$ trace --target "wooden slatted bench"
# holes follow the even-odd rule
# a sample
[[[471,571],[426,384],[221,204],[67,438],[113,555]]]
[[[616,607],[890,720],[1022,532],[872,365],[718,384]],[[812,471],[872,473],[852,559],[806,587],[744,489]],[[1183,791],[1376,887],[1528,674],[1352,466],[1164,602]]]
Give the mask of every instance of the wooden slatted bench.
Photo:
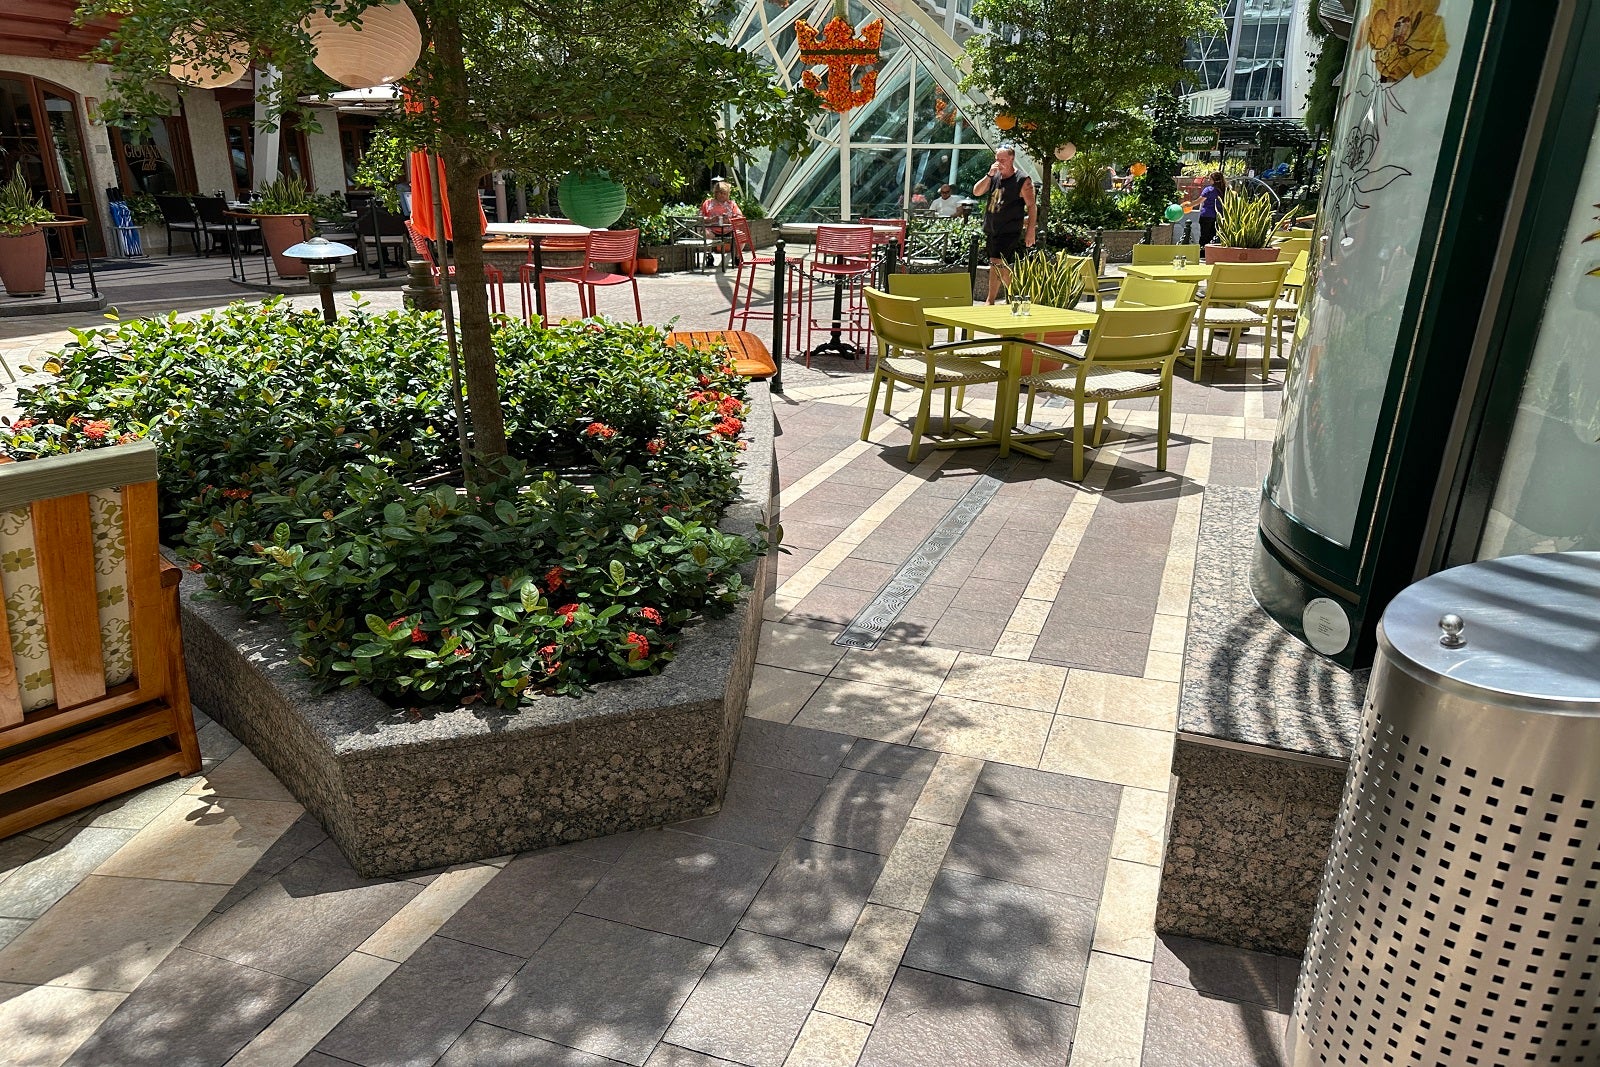
[[[144,443],[0,465],[0,574],[6,609],[0,612],[0,839],[158,779],[199,771],[200,759],[189,699],[178,613],[179,572],[158,555],[156,448]]]
[[[684,331],[668,333],[667,340],[668,344],[682,344],[701,349],[708,349],[720,344],[726,346],[734,362],[736,373],[755,380],[763,380],[775,374],[777,369],[767,347],[758,336],[747,331],[715,330],[711,331]]]

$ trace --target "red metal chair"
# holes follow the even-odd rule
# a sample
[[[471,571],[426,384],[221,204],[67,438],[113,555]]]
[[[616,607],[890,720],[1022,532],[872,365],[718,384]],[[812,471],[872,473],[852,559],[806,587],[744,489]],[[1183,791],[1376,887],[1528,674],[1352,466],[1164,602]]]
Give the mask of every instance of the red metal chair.
[[[906,258],[907,222],[902,218],[872,218],[862,217],[860,221],[864,225],[879,227],[895,227],[898,232],[894,236],[874,233],[874,248],[892,244],[896,245],[896,254],[902,270]]]
[[[741,314],[740,286],[744,286],[743,306],[740,330],[748,330],[749,319],[770,320],[774,318],[775,311],[753,311],[751,306],[753,301],[753,289],[759,267],[771,266],[776,261],[771,257],[758,254],[753,239],[748,219],[734,219],[734,250],[737,263],[728,323],[728,329],[733,330],[735,318]]]
[[[547,237],[527,239],[527,259],[519,268],[519,282],[523,319],[529,320],[534,306],[532,291],[536,269],[534,258],[535,241],[538,240],[541,253],[585,252],[587,240],[583,237]],[[535,223],[571,224],[571,219],[548,217],[528,217],[523,221]]]
[[[804,309],[806,362],[809,367],[813,348],[813,335],[819,329],[845,337],[860,337],[862,351],[870,358],[871,331],[861,293],[862,287],[870,280],[873,266],[873,231],[866,226],[822,225],[817,229],[813,253],[801,274],[808,290],[800,305]],[[816,289],[818,281],[830,282],[835,288],[829,317],[825,320],[817,320],[815,307]]]
[[[641,299],[635,274],[640,230],[593,230],[586,239],[583,265],[571,267],[544,267],[537,280],[543,301],[545,281],[569,281],[579,286],[580,310],[585,317],[597,314],[597,287],[625,284],[632,285],[638,321],[643,322]],[[615,264],[620,272],[601,269]]]
[[[504,274],[496,267],[486,262],[482,266],[488,289],[491,311],[504,314],[506,306]],[[419,258],[428,263],[434,282],[438,283],[440,273],[428,241],[408,220],[405,229]],[[450,279],[455,279],[457,275],[456,266],[452,264],[449,269]]]

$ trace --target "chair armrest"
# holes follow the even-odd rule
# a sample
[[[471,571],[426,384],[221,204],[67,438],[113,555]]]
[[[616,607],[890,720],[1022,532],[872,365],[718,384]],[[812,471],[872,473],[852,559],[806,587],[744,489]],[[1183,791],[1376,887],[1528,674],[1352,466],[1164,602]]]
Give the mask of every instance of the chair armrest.
[[[182,569],[170,561],[163,555],[159,560],[160,568],[160,585],[164,588],[176,587],[182,580]]]
[[[1086,362],[1087,357],[1055,345],[1040,341],[1031,341],[1024,338],[1019,340],[1032,351],[1045,353],[1050,356],[1072,364],[1082,364]]]
[[[955,351],[962,348],[993,348],[1006,342],[1006,338],[991,337],[980,339],[968,339],[941,343],[930,346],[927,351],[938,354],[943,354]]]

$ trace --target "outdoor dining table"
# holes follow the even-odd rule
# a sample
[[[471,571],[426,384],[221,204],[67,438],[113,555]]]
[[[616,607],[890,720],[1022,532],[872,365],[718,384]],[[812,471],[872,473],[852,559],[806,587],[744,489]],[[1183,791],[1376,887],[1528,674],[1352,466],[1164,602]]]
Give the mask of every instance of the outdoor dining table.
[[[829,340],[818,346],[812,351],[812,355],[835,355],[850,359],[856,358],[860,353],[858,346],[843,340],[843,278],[836,276],[833,280],[834,293],[830,335]],[[820,227],[825,226],[842,229],[854,229],[869,228],[865,224],[841,222],[819,223],[782,223],[779,228],[784,236],[809,236],[813,242]],[[901,231],[899,226],[870,225],[875,241],[880,238],[897,237]],[[804,270],[798,259],[791,262],[791,270]],[[809,316],[812,312],[806,309],[805,314]],[[838,257],[840,263],[844,257]]]
[[[1212,264],[1192,264],[1181,267],[1168,264],[1146,264],[1144,265],[1127,265],[1123,267],[1123,274],[1157,280],[1193,281],[1202,282],[1210,278],[1212,271]]]
[[[528,239],[533,264],[536,310],[541,322],[547,317],[543,289],[538,283],[542,267],[542,244],[545,239],[561,237],[587,237],[592,229],[572,223],[529,222],[488,223],[485,233],[494,236],[519,237]],[[526,315],[526,306],[524,302],[522,314]]]
[[[1051,454],[1027,442],[1062,439],[1066,435],[1059,431],[1016,432],[1014,426],[1017,417],[1021,356],[1025,345],[1022,339],[1058,332],[1092,330],[1098,318],[1095,312],[1034,304],[1029,315],[1013,316],[1008,304],[924,308],[924,316],[928,322],[1002,338],[1002,369],[1006,376],[998,390],[996,412],[991,432],[974,438],[940,442],[934,447],[951,448],[998,445],[1002,457],[1013,449],[1038,459],[1049,459]]]

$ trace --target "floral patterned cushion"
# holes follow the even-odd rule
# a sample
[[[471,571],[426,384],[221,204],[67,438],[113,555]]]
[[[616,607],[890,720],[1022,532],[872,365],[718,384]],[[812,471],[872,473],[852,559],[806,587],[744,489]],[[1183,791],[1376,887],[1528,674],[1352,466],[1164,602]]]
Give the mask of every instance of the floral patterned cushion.
[[[3,591],[12,652],[24,711],[33,711],[54,703],[54,692],[33,528],[27,506],[0,511],[0,587]],[[89,492],[102,651],[108,688],[131,678],[133,665],[126,578],[122,495],[120,489],[108,488]]]

